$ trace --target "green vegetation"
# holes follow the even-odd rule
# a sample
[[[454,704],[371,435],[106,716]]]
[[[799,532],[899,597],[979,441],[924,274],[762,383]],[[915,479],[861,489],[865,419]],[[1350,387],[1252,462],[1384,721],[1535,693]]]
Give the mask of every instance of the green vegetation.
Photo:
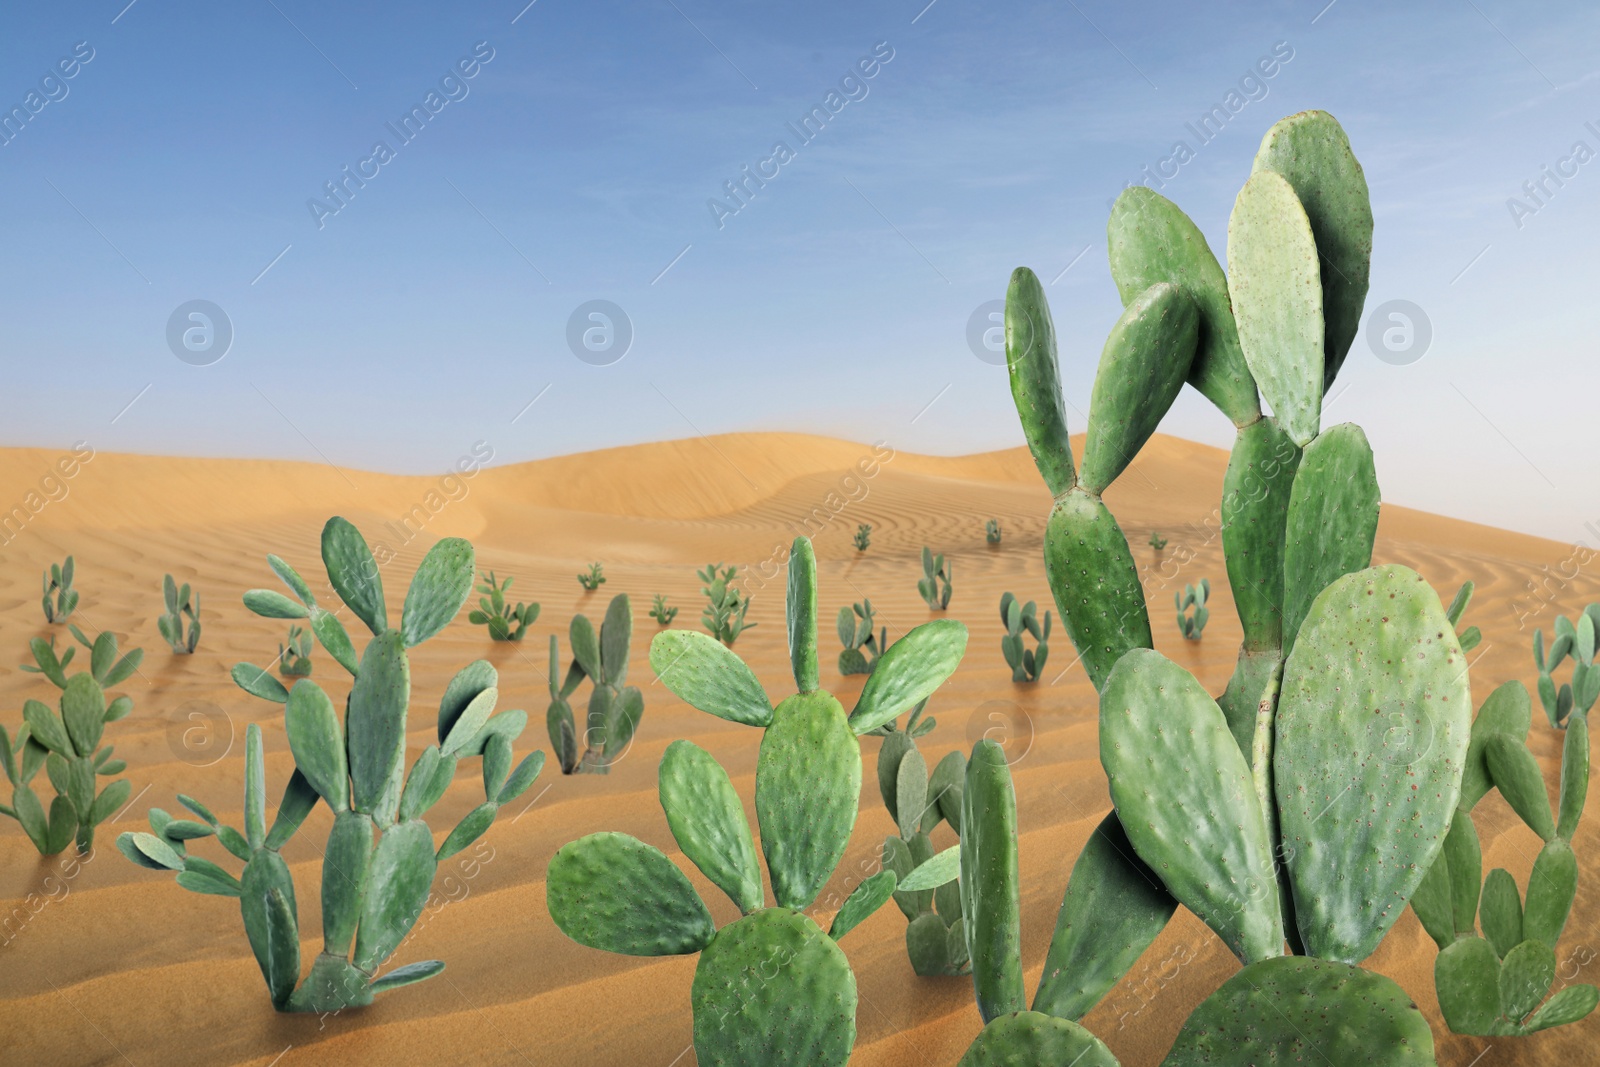
[[[506,595],[515,580],[510,577],[498,583],[494,571],[480,574],[481,583],[475,589],[480,593],[479,608],[469,613],[469,621],[475,625],[486,625],[493,641],[521,641],[531,623],[538,619],[540,604],[519,602],[513,607],[508,606]]]
[[[696,573],[703,583],[701,590],[708,602],[702,613],[702,624],[714,638],[731,648],[741,633],[759,624],[745,622],[751,599],[741,594],[735,583],[737,568],[733,565],[712,564]]]
[[[870,545],[870,537],[872,529],[871,524],[860,523],[853,537],[853,543],[858,552],[865,552]]]
[[[1007,663],[1012,669],[1012,680],[1016,683],[1031,683],[1038,681],[1048,657],[1048,641],[1052,625],[1051,613],[1046,610],[1042,626],[1036,616],[1036,605],[1033,600],[1021,605],[1010,591],[1003,594],[1000,603],[1000,616],[1007,633],[1002,639],[1002,650]],[[1034,649],[1024,649],[1023,632],[1030,634],[1036,643]]]
[[[666,627],[670,625],[677,615],[679,610],[677,607],[669,607],[664,595],[656,593],[649,616],[657,620],[660,627]]]
[[[577,579],[584,589],[592,592],[605,582],[602,565],[597,561],[590,565],[588,572],[577,574]]]
[[[840,609],[836,619],[836,629],[844,647],[838,658],[838,669],[842,675],[871,674],[887,643],[887,631],[885,627],[880,633],[874,633],[874,610],[868,598],[863,601]]]
[[[1175,593],[1176,619],[1180,631],[1187,640],[1199,641],[1209,617],[1209,610],[1207,604],[1210,592],[1209,580],[1203,577],[1199,586],[1186,585],[1182,594]]]
[[[49,570],[43,574],[42,585],[43,592],[42,603],[43,613],[47,624],[62,622],[70,617],[78,604],[79,594],[72,586],[75,569],[74,558],[69,555],[62,564],[52,564]]]
[[[1168,540],[1160,535],[1157,531],[1152,530],[1148,543],[1156,552],[1162,551],[1168,543]]]
[[[279,674],[286,678],[295,678],[308,677],[312,674],[311,651],[311,636],[303,627],[291,624],[288,631],[287,644],[280,643],[278,658]]]
[[[626,685],[632,629],[631,602],[626,594],[613,597],[598,633],[585,615],[574,616],[569,629],[569,640],[575,656],[564,675],[559,671],[558,639],[551,634],[548,682],[551,702],[547,711],[547,731],[563,773],[607,773],[611,764],[627,751],[644,709],[643,693],[636,687]],[[569,698],[586,676],[593,683],[582,736],[580,740]]]
[[[1575,710],[1587,714],[1600,697],[1600,663],[1596,662],[1596,636],[1600,631],[1600,603],[1588,605],[1575,625],[1564,616],[1556,616],[1553,639],[1547,653],[1542,630],[1536,630],[1533,639],[1534,660],[1538,673],[1538,691],[1543,708],[1552,726],[1563,727]],[[1557,685],[1554,674],[1569,656],[1573,662],[1570,680]]]
[[[922,553],[923,578],[919,580],[917,586],[919,594],[931,610],[946,610],[952,594],[952,585],[951,581],[952,567],[946,560],[943,554],[935,556],[928,547],[924,546]]]
[[[997,519],[992,518],[987,520],[985,528],[986,540],[989,545],[996,546],[1000,544],[1002,539],[1002,533],[1000,525]]]
[[[201,634],[199,594],[186,583],[179,588],[168,573],[163,579],[163,592],[165,611],[158,619],[158,631],[176,654],[190,654],[194,652]],[[185,615],[189,621],[186,630],[184,623]]]

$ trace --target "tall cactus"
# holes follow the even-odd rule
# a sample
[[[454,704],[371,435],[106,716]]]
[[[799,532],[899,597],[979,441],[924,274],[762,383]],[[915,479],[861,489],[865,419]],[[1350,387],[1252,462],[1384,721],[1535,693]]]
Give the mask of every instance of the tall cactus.
[[[612,598],[597,637],[593,624],[582,614],[575,616],[568,631],[574,657],[564,676],[560,672],[557,636],[551,635],[548,683],[551,700],[547,713],[547,729],[563,773],[607,773],[611,764],[628,749],[643,713],[644,701],[640,688],[626,685],[632,629],[631,602],[625,593]],[[582,733],[578,732],[569,698],[586,676],[593,684]]]
[[[749,667],[724,645],[707,635],[681,629],[658,633],[651,643],[650,664],[669,689],[694,707],[730,721],[763,729],[754,785],[761,847],[776,900],[768,907],[749,824],[726,773],[705,750],[683,739],[667,747],[659,772],[660,800],[670,828],[684,855],[738,906],[742,917],[720,929],[683,872],[662,852],[626,834],[596,833],[563,846],[549,864],[546,887],[550,916],[571,939],[590,947],[631,955],[700,954],[691,993],[696,1054],[701,1065],[829,1067],[847,1062],[855,1038],[856,979],[836,941],[888,900],[896,884],[893,872],[882,871],[857,885],[835,915],[827,936],[806,913],[842,858],[856,818],[861,776],[859,735],[873,731],[931,694],[953,671],[965,650],[966,628],[952,620],[936,620],[913,629],[884,653],[849,715],[834,697],[819,688],[815,562],[811,543],[802,536],[794,542],[788,568],[788,643],[797,693],[774,707]]]
[[[523,710],[492,714],[498,697],[496,670],[484,659],[467,665],[447,685],[438,709],[438,743],[429,746],[405,773],[407,714],[411,693],[409,649],[433,636],[454,618],[472,590],[474,553],[468,541],[442,539],[426,554],[407,591],[398,628],[390,627],[378,564],[355,526],[335,516],[322,532],[322,555],[333,590],[374,635],[359,656],[338,615],[319,605],[301,575],[275,554],[267,562],[298,599],[260,588],[245,594],[246,607],[269,618],[306,619],[324,650],[353,676],[342,721],[331,695],[305,677],[288,690],[264,668],[241,662],[232,669],[235,682],[253,695],[284,705],[284,723],[295,766],[269,831],[263,738],[255,722],[246,728],[244,832],[222,823],[201,802],[180,794],[179,801],[202,821],[174,820],[159,809],[150,809],[151,833],[123,833],[116,843],[127,859],[146,868],[175,871],[179,885],[196,893],[238,897],[247,935],[276,1009],[288,1012],[326,1012],[368,1004],[377,993],[428,979],[445,967],[436,959],[377,973],[410,932],[428,899],[437,865],[484,834],[500,806],[525,793],[541,771],[545,755],[535,751],[512,770],[512,742],[527,725]],[[321,905],[324,947],[301,980],[298,912],[289,868],[279,853],[320,798],[335,814],[323,855]],[[481,756],[485,801],[469,812],[437,848],[424,816],[449,788],[460,760]],[[239,879],[211,861],[188,853],[185,842],[213,835],[245,866]]]

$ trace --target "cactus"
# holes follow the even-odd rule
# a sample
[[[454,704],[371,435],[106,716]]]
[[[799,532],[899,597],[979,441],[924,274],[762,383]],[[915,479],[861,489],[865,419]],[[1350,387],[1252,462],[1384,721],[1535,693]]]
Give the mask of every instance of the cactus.
[[[921,557],[924,577],[917,582],[918,592],[931,610],[943,611],[947,609],[952,593],[952,566],[942,554],[935,556],[928,547],[924,546]]]
[[[312,674],[311,651],[311,636],[305,629],[297,625],[291,624],[288,631],[287,644],[280,643],[278,658],[279,670],[280,675],[286,678],[297,678],[308,677]]]
[[[1051,613],[1047,609],[1042,626],[1036,616],[1036,603],[1030,600],[1023,606],[1009,591],[1003,594],[1000,603],[1000,616],[1007,633],[1002,639],[1002,651],[1011,670],[1013,683],[1033,683],[1040,677],[1048,656],[1048,644],[1052,623]],[[1024,649],[1023,632],[1031,634],[1035,642],[1034,649]]]
[[[603,572],[603,567],[598,561],[590,564],[588,572],[577,574],[577,579],[582,587],[587,591],[593,591],[606,581]]]
[[[936,719],[922,717],[926,702],[917,703],[902,730],[892,721],[871,732],[883,738],[876,765],[880,795],[899,832],[886,838],[883,848],[883,865],[901,880],[935,855],[931,835],[944,820],[959,838],[962,796],[966,759],[958,750],[947,753],[930,773],[915,741],[935,728]],[[896,891],[892,897],[907,919],[906,948],[914,972],[920,976],[964,975],[971,972],[961,922],[961,898],[957,881],[920,891]]]
[[[591,948],[647,956],[700,953],[691,990],[696,1056],[702,1065],[833,1067],[847,1062],[855,1037],[856,980],[837,941],[891,897],[895,875],[884,870],[858,884],[838,909],[827,936],[807,913],[843,856],[856,818],[861,776],[860,734],[876,730],[931,694],[953,672],[965,649],[966,629],[955,620],[937,620],[915,628],[887,651],[849,715],[833,696],[819,689],[815,559],[808,539],[797,538],[788,562],[788,642],[797,692],[774,707],[752,671],[730,650],[709,636],[686,630],[661,631],[651,641],[650,666],[675,695],[706,713],[762,729],[754,783],[760,840],[776,902],[768,906],[750,827],[727,774],[706,751],[683,739],[667,747],[659,772],[660,801],[670,829],[684,855],[736,904],[742,916],[719,929],[685,874],[664,853],[624,833],[595,833],[561,847],[550,862],[545,889],[551,917],[568,937]]]
[[[548,681],[551,700],[547,713],[547,729],[563,773],[608,773],[609,767],[628,750],[645,706],[640,689],[626,684],[632,629],[631,602],[625,593],[612,598],[598,635],[588,617],[576,615],[569,627],[569,640],[575,656],[564,675],[560,672],[557,636],[551,635]],[[585,676],[593,683],[581,740],[569,699]]]
[[[865,552],[870,545],[870,537],[872,529],[871,524],[859,523],[853,538],[853,544],[858,552]]]
[[[874,610],[868,598],[863,601],[840,609],[836,619],[836,629],[844,647],[838,658],[838,669],[842,675],[871,674],[887,643],[887,630],[885,626],[879,634],[874,632]]]
[[[1157,531],[1152,530],[1148,543],[1153,550],[1158,553],[1162,551],[1168,543],[1168,539],[1161,537]]]
[[[475,625],[486,625],[493,641],[522,641],[530,624],[538,618],[540,604],[519,602],[513,607],[509,606],[505,595],[515,579],[509,577],[502,582],[497,581],[494,571],[479,574],[482,582],[475,589],[480,593],[479,608],[469,613],[469,621]]]
[[[986,540],[989,545],[993,546],[997,546],[1001,543],[1002,537],[1002,533],[1000,525],[997,519],[990,518],[986,523],[985,530]]]
[[[1459,588],[1446,613],[1452,627],[1458,626],[1473,596],[1475,585],[1470,579]],[[1469,652],[1481,642],[1482,636],[1478,627],[1474,625],[1463,631],[1458,632],[1457,637],[1463,652]]]
[[[175,654],[190,654],[194,652],[201,634],[201,626],[199,621],[200,599],[198,591],[192,591],[188,582],[178,587],[171,575],[166,574],[163,581],[163,592],[165,611],[157,620],[159,631]],[[186,633],[183,619],[185,615],[190,619]]]
[[[75,569],[74,558],[69,555],[62,564],[52,564],[42,579],[42,603],[43,613],[47,624],[64,621],[71,616],[79,601],[79,594],[72,586]]]
[[[59,853],[75,840],[79,854],[91,852],[95,827],[117,812],[130,796],[131,783],[120,778],[99,789],[98,781],[125,771],[125,761],[113,758],[114,746],[100,747],[105,724],[125,718],[134,707],[131,698],[123,694],[107,701],[105,691],[132,676],[142,658],[142,649],[134,649],[119,659],[116,635],[104,631],[91,643],[75,625],[68,624],[75,638],[91,649],[89,670],[65,674],[76,650],[69,648],[58,660],[52,643],[36,637],[29,643],[37,664],[22,669],[43,675],[61,690],[57,711],[37,699],[25,701],[22,726],[12,736],[0,725],[0,764],[13,788],[11,805],[0,805],[0,813],[17,820],[34,846],[43,856]],[[42,765],[55,793],[47,811],[31,784]]]
[[[696,574],[704,584],[701,590],[708,602],[702,613],[702,623],[714,638],[731,648],[741,633],[759,624],[744,622],[751,601],[734,584],[738,567],[731,565],[711,564]]]
[[[445,689],[438,713],[438,742],[425,749],[406,775],[405,758],[410,682],[409,649],[435,635],[457,614],[473,590],[474,556],[471,544],[455,537],[439,541],[427,552],[406,593],[398,628],[390,627],[379,569],[369,546],[352,524],[335,516],[322,530],[322,555],[331,587],[373,635],[359,656],[338,615],[318,604],[300,573],[274,554],[267,561],[297,599],[269,590],[250,590],[243,599],[250,610],[270,618],[306,619],[324,650],[354,677],[347,699],[338,702],[308,678],[286,689],[265,670],[243,662],[232,669],[235,682],[253,695],[284,705],[284,724],[295,765],[270,830],[266,824],[267,790],[261,728],[250,722],[245,738],[244,832],[218,821],[203,803],[181,794],[178,801],[201,821],[175,820],[157,808],[150,811],[151,833],[123,833],[116,845],[129,860],[146,868],[176,872],[177,884],[193,892],[238,898],[247,936],[276,1010],[288,1012],[331,1012],[370,1003],[376,994],[431,978],[445,967],[440,960],[412,963],[379,976],[379,969],[408,936],[427,901],[438,864],[483,835],[499,808],[527,791],[542,769],[544,754],[535,751],[513,769],[511,744],[527,724],[525,711],[492,713],[498,696],[497,672],[482,659],[459,671]],[[324,946],[302,981],[298,913],[289,867],[279,853],[320,799],[333,811],[332,830],[322,854],[321,911]],[[460,760],[481,757],[485,802],[471,810],[437,848],[424,816],[449,788]],[[240,877],[187,850],[188,843],[212,835],[245,866]]]
[[[1175,594],[1176,615],[1178,626],[1185,639],[1193,641],[1199,641],[1209,617],[1209,611],[1206,605],[1210,591],[1209,580],[1202,578],[1200,586],[1186,585],[1183,594]]]
[[[1558,728],[1563,727],[1574,710],[1587,714],[1600,698],[1600,662],[1596,661],[1597,636],[1600,632],[1600,602],[1588,606],[1579,617],[1576,626],[1564,616],[1556,616],[1553,641],[1546,652],[1542,630],[1535,630],[1533,641],[1534,661],[1539,674],[1537,688],[1543,708],[1551,725]],[[1557,685],[1554,674],[1568,656],[1573,660],[1571,680]]]
[[[670,625],[678,613],[678,608],[668,606],[665,596],[661,594],[656,594],[649,615],[657,621],[659,626],[664,628]]]

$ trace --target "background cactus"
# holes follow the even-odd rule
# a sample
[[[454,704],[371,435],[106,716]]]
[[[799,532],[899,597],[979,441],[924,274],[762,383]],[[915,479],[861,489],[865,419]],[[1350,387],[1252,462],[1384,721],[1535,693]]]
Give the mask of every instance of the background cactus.
[[[286,678],[308,677],[312,674],[311,651],[311,636],[305,629],[297,625],[291,624],[288,631],[287,644],[280,643],[278,658],[279,674]]]
[[[540,604],[519,602],[512,608],[505,598],[514,580],[511,576],[498,583],[494,571],[480,574],[482,584],[475,586],[480,595],[480,608],[469,613],[469,621],[475,625],[486,625],[493,641],[522,641],[529,626],[538,618]]]
[[[476,840],[491,824],[499,807],[526,792],[542,769],[544,754],[536,751],[513,769],[511,744],[527,724],[522,710],[492,714],[498,695],[496,670],[484,659],[464,667],[447,685],[438,709],[438,743],[427,747],[406,774],[405,759],[410,670],[408,649],[437,634],[459,611],[472,591],[475,557],[470,543],[453,537],[436,542],[421,562],[406,595],[398,628],[390,628],[378,564],[356,527],[336,516],[322,530],[322,555],[333,590],[374,635],[359,656],[337,615],[318,604],[304,579],[280,557],[268,555],[268,563],[298,599],[260,588],[245,594],[246,607],[265,617],[307,619],[324,650],[353,676],[342,719],[330,694],[307,678],[286,689],[269,672],[244,662],[233,667],[234,681],[251,694],[284,705],[284,723],[295,765],[269,831],[262,732],[255,722],[246,727],[244,832],[219,822],[201,802],[180,794],[179,801],[202,821],[175,821],[158,809],[150,810],[152,833],[123,833],[116,845],[129,860],[146,868],[176,872],[178,885],[196,893],[238,897],[245,930],[276,1009],[291,1012],[329,1012],[370,1003],[376,994],[427,979],[445,967],[436,959],[377,973],[410,932],[428,898],[437,864]],[[305,979],[301,978],[298,908],[288,866],[278,853],[320,799],[335,813],[323,855],[321,905],[324,945]],[[424,816],[449,788],[460,760],[481,757],[485,802],[471,810],[437,848]],[[187,842],[212,835],[245,866],[237,879],[218,864],[187,852]]]
[[[1534,661],[1539,674],[1537,686],[1542,706],[1552,726],[1562,727],[1574,710],[1587,714],[1600,697],[1600,665],[1596,661],[1596,637],[1600,630],[1600,602],[1588,606],[1580,615],[1576,626],[1564,616],[1557,615],[1554,626],[1554,638],[1546,652],[1542,630],[1535,630],[1533,641]],[[1570,681],[1556,684],[1555,673],[1569,656],[1573,662]]]
[[[550,636],[550,667],[548,675],[551,702],[547,711],[547,730],[563,773],[607,773],[610,765],[628,749],[645,707],[640,689],[626,684],[632,630],[631,603],[626,594],[613,597],[597,636],[590,619],[580,614],[571,621],[568,637],[575,656],[564,675],[559,670],[558,638]],[[569,698],[586,676],[593,684],[581,737],[577,729]]]
[[[952,585],[951,580],[952,568],[942,553],[935,556],[928,547],[924,546],[921,557],[924,577],[918,581],[918,592],[931,610],[946,610],[952,594]]]
[[[1164,549],[1168,543],[1168,539],[1160,536],[1159,532],[1152,530],[1148,543],[1153,550],[1158,553]]]
[[[679,608],[668,606],[665,596],[661,594],[656,594],[649,615],[657,621],[660,627],[668,627],[678,614]]]
[[[1002,539],[1002,531],[998,520],[992,518],[986,521],[985,532],[987,544],[992,546],[1000,544]]]
[[[887,631],[885,626],[879,635],[874,633],[874,610],[868,598],[861,602],[841,608],[836,618],[836,629],[844,647],[838,658],[838,669],[842,675],[871,674],[887,643]]]
[[[75,569],[74,558],[69,555],[62,564],[52,564],[42,577],[42,609],[47,624],[64,621],[71,616],[79,601],[79,594],[72,586]]]
[[[603,574],[603,567],[598,561],[590,564],[588,571],[577,575],[577,579],[582,587],[587,591],[594,591],[600,585],[605,583],[606,579]]]
[[[1210,590],[1209,580],[1203,577],[1199,586],[1186,585],[1182,594],[1175,593],[1176,616],[1179,629],[1185,638],[1192,641],[1200,640],[1205,626],[1209,618],[1209,611],[1207,606]]]
[[[870,545],[870,536],[872,529],[871,524],[859,523],[852,540],[854,547],[860,552],[865,552]]]
[[[1000,615],[1007,632],[1002,639],[1002,650],[1007,663],[1012,668],[1012,681],[1018,683],[1031,683],[1038,681],[1048,656],[1048,641],[1052,624],[1051,614],[1047,609],[1042,626],[1036,616],[1036,603],[1031,601],[1021,605],[1009,590],[1001,596]],[[1036,643],[1033,649],[1024,649],[1023,632],[1031,635]]]
[[[701,590],[708,602],[702,613],[702,624],[715,639],[731,647],[743,631],[753,628],[758,624],[745,622],[751,599],[741,594],[735,583],[738,568],[733,565],[711,564],[696,573],[703,583]]]
[[[90,643],[74,624],[73,636],[91,649],[89,670],[65,674],[76,650],[70,647],[58,661],[51,643],[37,637],[30,643],[37,665],[23,669],[43,674],[61,690],[56,711],[37,699],[25,701],[22,725],[13,737],[0,725],[0,764],[13,788],[11,805],[0,805],[0,813],[17,820],[39,853],[54,856],[75,840],[79,854],[92,851],[95,827],[117,812],[130,796],[131,783],[119,778],[100,789],[99,780],[123,773],[126,762],[113,758],[114,746],[100,747],[105,725],[128,716],[134,704],[126,694],[107,701],[105,691],[132,676],[142,658],[142,650],[134,649],[119,659],[117,637],[105,631]],[[47,811],[31,784],[42,765],[55,792]]]
[[[650,665],[673,693],[704,712],[763,729],[754,782],[761,845],[776,902],[768,907],[750,828],[727,774],[707,752],[686,740],[668,746],[659,771],[660,800],[669,826],[684,855],[738,906],[742,917],[719,929],[686,876],[662,852],[626,834],[598,832],[563,846],[550,862],[545,889],[552,919],[571,939],[590,947],[632,955],[700,954],[692,987],[695,1050],[700,1064],[836,1066],[847,1062],[855,1037],[856,981],[836,941],[888,900],[895,884],[892,872],[882,871],[857,885],[838,910],[827,936],[806,913],[844,855],[857,813],[861,774],[859,735],[875,730],[932,693],[955,668],[965,648],[965,628],[953,620],[938,620],[915,628],[886,652],[850,714],[819,686],[815,561],[809,540],[798,538],[789,557],[787,609],[789,646],[797,693],[773,707],[753,673],[734,653],[709,636],[682,629],[658,633],[651,644]]]
[[[197,591],[192,591],[188,582],[179,587],[169,573],[163,578],[163,592],[165,611],[158,619],[158,630],[176,654],[192,654],[196,647],[201,633],[201,625],[199,621],[200,599]],[[184,622],[185,615],[189,620],[186,630]]]

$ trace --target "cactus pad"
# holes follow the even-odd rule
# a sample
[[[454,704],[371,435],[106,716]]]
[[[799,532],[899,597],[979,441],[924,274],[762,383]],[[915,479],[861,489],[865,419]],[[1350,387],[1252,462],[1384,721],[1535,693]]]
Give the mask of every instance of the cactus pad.
[[[762,879],[748,821],[727,774],[709,753],[687,740],[677,740],[667,747],[659,768],[659,798],[674,837],[684,854],[747,915],[764,906]]]
[[[592,834],[561,847],[548,865],[546,888],[548,908],[553,919],[567,936],[585,946],[628,955],[651,956],[694,953],[709,945],[715,932],[710,914],[683,873],[662,852],[630,836],[614,832]]]
[[[759,727],[769,726],[773,720],[772,706],[755,675],[734,652],[708,635],[686,630],[669,630],[657,634],[650,645],[650,664],[660,679],[672,692],[695,708],[731,721]]]
[[[997,1018],[985,1026],[956,1067],[1083,1067],[1118,1067],[1118,1062],[1107,1047],[1089,1031],[1073,1022],[1034,1011],[1022,1011]]]
[[[812,903],[842,857],[856,819],[862,773],[859,745],[837,700],[822,691],[789,697],[774,710],[772,724],[763,735],[757,763],[756,802],[761,839],[777,903],[783,907],[803,908]]]
[[[1380,497],[1371,448],[1363,431],[1353,423],[1344,423],[1326,430],[1305,448],[1297,468],[1289,502],[1283,552],[1283,645],[1286,655],[1292,648],[1294,639],[1317,594],[1338,578],[1370,566],[1379,515]]]
[[[1016,805],[1005,750],[993,740],[978,741],[968,762],[963,801],[961,852],[961,904],[978,1008],[985,1021],[1025,1009],[1020,950],[1020,916]]]
[[[1132,553],[1119,525],[1101,500],[1081,489],[1059,496],[1049,516],[1044,544],[1046,573],[1065,627],[1093,684],[1100,690],[1116,661],[1131,648],[1150,648],[1152,641],[1142,587]]]
[[[1077,483],[1061,389],[1055,330],[1045,295],[1036,275],[1029,268],[1018,267],[1011,275],[1005,305],[1005,330],[1007,363],[1014,402],[1036,464],[1050,492],[1058,497]]]

